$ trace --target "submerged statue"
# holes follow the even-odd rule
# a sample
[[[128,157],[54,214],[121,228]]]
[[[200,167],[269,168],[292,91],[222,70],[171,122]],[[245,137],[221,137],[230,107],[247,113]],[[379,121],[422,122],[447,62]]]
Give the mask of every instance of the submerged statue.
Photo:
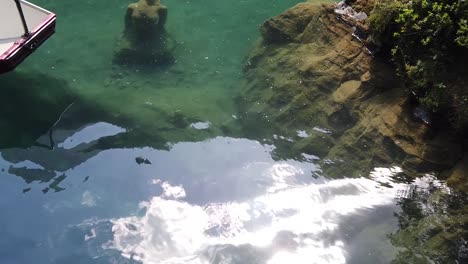
[[[115,61],[124,64],[140,63],[159,64],[164,64],[172,61],[172,51],[174,47],[174,43],[169,37],[165,30],[164,26],[166,21],[168,12],[167,7],[161,5],[160,0],[139,0],[138,3],[129,4],[125,18],[125,27],[123,35],[115,55]]]

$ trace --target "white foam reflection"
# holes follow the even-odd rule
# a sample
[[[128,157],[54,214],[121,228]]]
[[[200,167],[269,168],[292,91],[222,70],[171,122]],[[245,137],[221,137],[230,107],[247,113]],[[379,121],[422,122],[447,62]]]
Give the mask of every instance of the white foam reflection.
[[[200,130],[208,129],[211,125],[211,123],[209,122],[198,122],[190,124],[190,127],[195,129]]]
[[[297,131],[297,136],[300,137],[305,138],[309,137],[308,133],[304,130],[297,130],[296,133]]]
[[[372,179],[361,178],[332,180],[321,183],[294,185],[288,184],[289,178],[302,173],[298,167],[279,163],[272,165],[268,172],[275,184],[263,194],[246,201],[240,202],[209,203],[205,205],[195,205],[181,200],[189,190],[183,190],[181,186],[172,186],[165,181],[162,185],[165,190],[162,195],[141,203],[141,207],[145,209],[144,215],[127,217],[112,220],[114,239],[106,247],[120,250],[122,255],[148,264],[157,263],[327,263],[346,263],[346,241],[337,234],[347,216],[358,214],[377,207],[395,204],[396,197],[408,186],[392,183],[392,188],[386,187],[381,183],[389,183],[392,176],[400,171],[400,168],[376,169],[371,175]],[[173,195],[173,189],[177,195],[183,192],[183,196]],[[323,239],[331,236],[334,239]],[[169,195],[165,194],[169,190]]]

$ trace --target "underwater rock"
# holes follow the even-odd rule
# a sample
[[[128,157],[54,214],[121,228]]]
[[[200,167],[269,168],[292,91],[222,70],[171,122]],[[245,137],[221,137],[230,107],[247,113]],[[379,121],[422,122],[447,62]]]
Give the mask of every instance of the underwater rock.
[[[301,153],[305,153],[313,155],[321,158],[326,157],[329,151],[334,145],[333,139],[331,136],[320,133],[314,133],[306,138],[302,139],[298,141],[296,147]]]
[[[447,184],[452,188],[465,192],[468,192],[468,153],[465,153],[464,158],[460,160],[450,173],[450,174],[447,180]]]
[[[160,3],[160,0],[141,0],[137,3],[129,4],[125,18],[125,27],[123,36],[119,42],[115,54],[114,61],[121,64],[165,64],[173,61],[173,57],[172,52],[175,46],[175,42],[169,36],[164,27],[167,19],[168,9]]]
[[[179,128],[180,129],[189,127],[191,123],[195,122],[196,120],[185,115],[179,110],[178,110],[174,112],[169,116],[169,121],[175,128]]]
[[[344,160],[349,168],[345,171],[333,172],[339,176],[366,175],[372,167],[388,165],[395,162],[406,165],[405,172],[410,174],[452,168],[462,155],[461,147],[451,137],[431,128],[413,117],[411,106],[407,101],[407,97],[391,65],[385,60],[373,57],[363,43],[351,35],[355,29],[336,17],[333,4],[320,4],[307,2],[296,5],[278,16],[268,19],[260,28],[262,37],[248,57],[244,71],[246,82],[242,87],[239,105],[240,113],[264,115],[268,116],[272,124],[284,134],[292,134],[299,129],[304,129],[318,126],[332,131],[333,146],[328,146],[319,152],[323,158],[333,160]],[[317,153],[317,146],[307,146],[316,142],[303,140],[295,143],[293,152],[310,150],[308,154]],[[364,5],[354,10],[361,10],[367,1],[349,1]],[[324,174],[330,173],[325,169]]]

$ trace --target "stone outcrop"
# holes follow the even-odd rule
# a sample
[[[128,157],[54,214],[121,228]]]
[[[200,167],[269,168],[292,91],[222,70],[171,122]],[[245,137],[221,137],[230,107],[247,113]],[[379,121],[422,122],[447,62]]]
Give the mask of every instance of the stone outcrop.
[[[339,166],[322,164],[326,174],[343,176],[362,175],[375,166],[388,165],[395,163],[402,164],[407,174],[451,168],[461,158],[462,150],[460,145],[450,141],[451,136],[435,130],[412,116],[412,106],[388,62],[374,57],[363,43],[353,35],[357,26],[337,18],[332,5],[321,5],[313,3],[302,3],[265,22],[261,27],[262,38],[248,58],[244,69],[247,81],[242,92],[241,111],[247,113],[256,113],[268,116],[271,121],[286,134],[299,129],[306,130],[309,136],[295,142],[296,152],[316,155],[327,161],[342,162]],[[323,128],[332,133],[323,133],[313,129],[315,127]]]
[[[175,45],[174,41],[168,35],[164,27],[167,19],[168,11],[167,7],[162,5],[159,0],[141,0],[137,3],[133,3],[128,6],[125,18],[125,27],[122,39],[120,41],[115,54],[115,61],[122,64],[142,63],[159,64],[166,63],[172,60],[172,51]]]

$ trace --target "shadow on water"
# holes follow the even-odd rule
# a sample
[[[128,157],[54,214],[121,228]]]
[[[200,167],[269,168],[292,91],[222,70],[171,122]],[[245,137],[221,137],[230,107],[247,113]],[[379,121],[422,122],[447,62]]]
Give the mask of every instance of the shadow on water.
[[[75,101],[75,97],[66,81],[53,78],[47,75],[36,72],[21,73],[23,72],[12,72],[7,74],[0,76],[0,148],[27,146],[33,144],[38,137],[48,131],[55,123],[66,108]]]
[[[78,97],[71,86],[67,82],[36,71],[21,72],[17,71],[0,76],[0,163],[1,175],[6,173],[20,177],[28,184],[36,182],[49,184],[41,192],[46,193],[53,189],[56,193],[65,189],[59,185],[65,180],[67,175],[61,172],[76,166],[99,152],[98,148],[89,148],[90,144],[81,144],[80,148],[73,148],[67,149],[60,146],[66,138],[88,126],[110,118],[107,113],[91,102],[84,101]],[[22,191],[27,192],[32,189],[28,187]]]
[[[39,72],[13,72],[0,77],[0,174],[7,174],[20,177],[28,186],[23,189],[24,193],[37,188],[36,183],[40,184],[40,189],[43,193],[63,191],[67,176],[67,171],[85,162],[103,150],[118,148],[150,147],[168,150],[172,144],[182,141],[197,141],[212,137],[221,133],[219,127],[209,124],[205,129],[203,121],[186,115],[180,112],[167,112],[156,106],[148,106],[146,111],[137,120],[125,114],[109,110],[105,106],[79,95],[66,81],[48,76]]]
[[[39,72],[20,72],[16,71],[0,76],[0,149],[17,148],[24,148],[41,149],[44,151],[50,151],[54,149],[55,145],[53,133],[54,128],[61,119],[65,112],[72,106],[76,99],[76,97],[66,81],[54,78]],[[65,178],[65,175],[57,175],[54,171],[41,168],[37,168],[25,165],[17,167],[2,168],[2,173],[5,172],[21,177],[27,184],[37,181],[42,182],[50,182],[50,186],[42,190],[45,194],[50,188],[56,191],[64,190],[58,186]],[[8,154],[2,153],[2,157],[8,159]],[[38,141],[39,138],[45,135],[43,142]],[[15,155],[11,155],[11,160],[16,161]],[[25,161],[25,159],[18,158],[18,162]],[[27,188],[22,191],[27,192],[31,188]]]

